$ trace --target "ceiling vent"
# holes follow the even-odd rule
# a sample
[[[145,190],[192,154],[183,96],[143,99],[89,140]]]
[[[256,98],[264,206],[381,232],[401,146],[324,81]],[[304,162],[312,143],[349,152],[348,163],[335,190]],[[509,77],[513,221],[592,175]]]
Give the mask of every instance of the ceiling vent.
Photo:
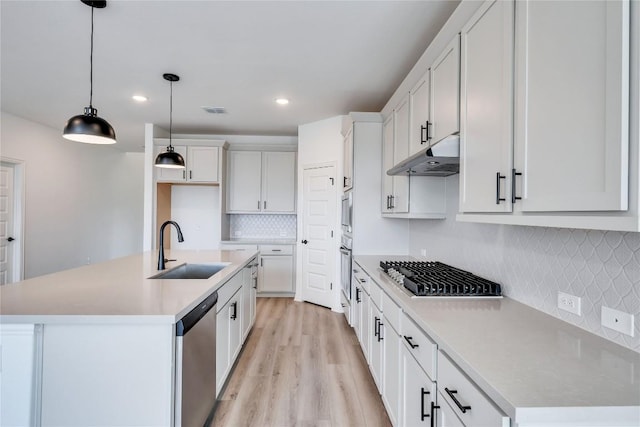
[[[202,106],[202,109],[208,113],[213,114],[227,114],[227,112],[226,108],[222,107],[204,106]]]

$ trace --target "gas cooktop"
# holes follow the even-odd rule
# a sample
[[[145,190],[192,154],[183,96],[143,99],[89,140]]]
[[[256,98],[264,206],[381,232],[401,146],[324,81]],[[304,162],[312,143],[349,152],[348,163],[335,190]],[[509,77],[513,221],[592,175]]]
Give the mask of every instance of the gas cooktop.
[[[501,297],[501,286],[496,283],[440,262],[426,261],[381,261],[379,267],[397,283],[401,284],[415,296],[425,297]]]

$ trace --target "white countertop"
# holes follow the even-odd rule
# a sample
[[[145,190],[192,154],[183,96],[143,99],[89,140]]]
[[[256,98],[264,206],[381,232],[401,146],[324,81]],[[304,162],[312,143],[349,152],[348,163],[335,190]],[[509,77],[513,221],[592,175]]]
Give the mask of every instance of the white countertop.
[[[167,271],[184,263],[203,263],[226,262],[232,263],[208,279],[147,279],[157,273],[157,252],[148,252],[116,259],[101,263],[41,276],[0,287],[0,323],[101,323],[110,322],[175,323],[209,295],[216,290],[251,260],[258,252],[218,251],[191,251],[167,250],[164,256],[178,260],[167,263]]]
[[[640,354],[511,299],[412,299],[406,290],[391,280],[379,267],[379,261],[406,258],[379,256],[355,256],[355,260],[364,270],[438,345],[513,420],[524,420],[550,416],[551,423],[563,421],[560,417],[591,417],[606,413],[622,414],[640,421]]]

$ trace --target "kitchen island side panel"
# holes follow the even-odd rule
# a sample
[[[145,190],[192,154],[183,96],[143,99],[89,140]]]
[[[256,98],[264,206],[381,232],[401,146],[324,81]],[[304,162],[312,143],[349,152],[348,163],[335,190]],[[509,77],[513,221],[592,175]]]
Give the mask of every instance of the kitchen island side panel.
[[[43,329],[42,426],[78,426],[99,425],[122,426],[126,425],[169,426],[173,423],[174,326],[166,324],[47,324]]]

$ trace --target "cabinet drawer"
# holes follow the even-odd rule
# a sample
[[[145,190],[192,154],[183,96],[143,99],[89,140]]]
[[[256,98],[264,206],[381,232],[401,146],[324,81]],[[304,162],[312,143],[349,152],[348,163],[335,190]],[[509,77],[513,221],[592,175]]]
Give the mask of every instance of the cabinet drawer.
[[[436,381],[436,372],[437,346],[404,312],[401,327],[401,334],[405,345],[409,351],[415,358],[421,367],[430,378],[431,380]]]
[[[262,255],[293,255],[293,245],[260,245],[259,248]]]
[[[257,245],[239,244],[232,244],[222,243],[221,246],[221,250],[245,251],[255,251],[259,250]]]
[[[373,281],[372,281],[370,285],[370,293],[372,302],[378,307],[378,309],[382,310],[383,306],[382,305],[382,298],[383,292],[379,285]]]
[[[496,426],[509,427],[510,423],[509,419],[448,357],[444,352],[440,351],[438,357],[438,386],[439,392],[444,401],[449,404],[454,413],[468,426]]]
[[[382,296],[383,302],[383,315],[388,321],[391,327],[398,333],[401,331],[401,323],[402,311],[398,305],[384,292]]]
[[[231,298],[242,286],[242,271],[240,271],[225,283],[217,290],[218,294],[218,300],[216,306],[216,312],[220,312],[223,307]]]
[[[368,294],[370,294],[370,278],[358,264],[354,261],[352,269],[352,274],[356,279],[358,283],[357,284]]]

